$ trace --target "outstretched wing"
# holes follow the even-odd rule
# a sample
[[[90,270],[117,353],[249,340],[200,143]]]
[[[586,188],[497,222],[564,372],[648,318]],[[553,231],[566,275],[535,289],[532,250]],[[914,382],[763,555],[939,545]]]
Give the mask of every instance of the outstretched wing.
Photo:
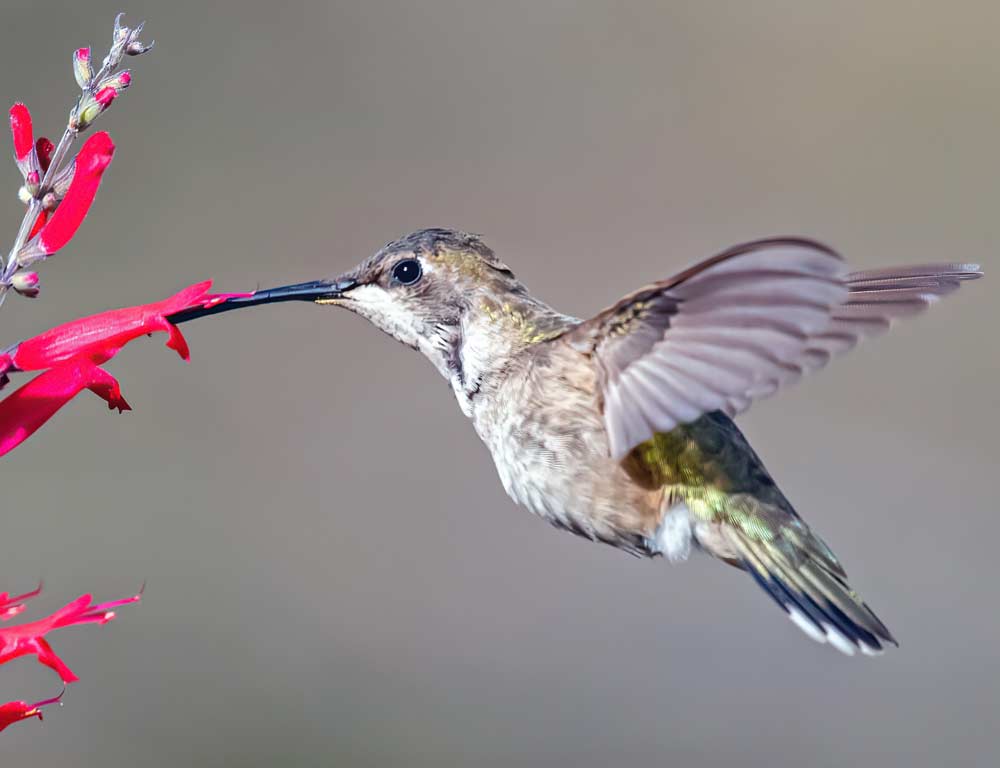
[[[739,245],[666,280],[643,287],[574,329],[567,340],[593,355],[598,365],[603,396],[603,411],[613,456],[619,458],[658,432],[666,432],[716,409],[734,415],[799,378],[802,374],[822,367],[832,356],[851,349],[860,339],[885,331],[893,319],[918,313],[936,300],[958,288],[960,281],[982,276],[976,264],[942,264],[848,273],[837,253],[817,242],[798,238],[776,238]]]

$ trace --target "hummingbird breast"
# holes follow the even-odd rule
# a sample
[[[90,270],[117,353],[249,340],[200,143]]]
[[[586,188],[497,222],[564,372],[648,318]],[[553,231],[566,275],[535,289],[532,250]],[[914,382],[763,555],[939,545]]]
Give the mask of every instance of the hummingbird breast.
[[[504,488],[513,500],[556,526],[593,540],[603,541],[640,556],[656,552],[653,542],[662,514],[663,490],[644,488],[635,482],[617,461],[611,460],[607,435],[599,407],[596,371],[591,360],[559,341],[535,345],[524,350],[486,380],[470,411],[476,430],[490,450]]]

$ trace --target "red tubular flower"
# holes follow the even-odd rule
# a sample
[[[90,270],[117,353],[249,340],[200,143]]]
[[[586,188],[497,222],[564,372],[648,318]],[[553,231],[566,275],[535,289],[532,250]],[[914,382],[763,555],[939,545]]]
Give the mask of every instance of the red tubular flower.
[[[103,173],[113,159],[114,145],[107,132],[97,132],[86,141],[75,159],[75,169],[72,181],[61,204],[41,230],[37,239],[31,243],[22,255],[22,264],[53,254],[66,245],[76,232],[89,210],[101,181]]]
[[[10,123],[14,146],[15,159],[19,169],[27,182],[32,175],[44,174],[48,169],[55,146],[49,139],[42,137],[35,141],[33,135],[32,119],[29,111],[23,103],[15,103],[9,111]],[[40,177],[33,182],[37,185]]]
[[[80,357],[40,374],[0,402],[0,457],[14,449],[41,427],[60,409],[81,391],[86,388],[108,402],[109,409],[117,408],[120,413],[131,408],[121,395],[119,384],[113,376],[87,359]]]
[[[62,692],[59,696],[29,704],[24,701],[12,701],[0,706],[0,732],[12,724],[29,718],[36,717],[41,721],[43,717],[42,708],[54,704],[59,703],[62,697]]]
[[[115,608],[137,602],[141,599],[141,592],[128,598],[93,605],[91,594],[83,595],[48,617],[20,625],[0,628],[0,665],[20,656],[34,655],[40,663],[54,670],[65,684],[75,682],[79,679],[52,649],[45,636],[54,630],[86,623],[104,624],[116,618]]]
[[[118,381],[99,366],[110,359],[126,344],[137,337],[157,332],[168,333],[167,346],[177,352],[187,362],[190,348],[177,326],[168,320],[168,316],[186,309],[213,306],[228,298],[247,294],[210,294],[211,280],[188,287],[170,298],[156,303],[108,311],[61,325],[20,343],[11,351],[0,355],[0,378],[17,371],[45,370],[0,402],[0,456],[14,449],[41,427],[62,407],[86,388],[107,401],[110,409],[131,410],[120,391]]]
[[[111,358],[129,341],[139,336],[165,330],[169,335],[167,346],[177,351],[184,360],[189,358],[188,347],[178,328],[167,320],[167,316],[194,306],[205,306],[218,301],[218,297],[208,293],[212,281],[205,281],[188,287],[164,301],[107,311],[60,325],[22,342],[8,356],[0,355],[0,373],[12,370],[29,371],[50,368],[78,356],[84,356],[96,364],[101,364]]]
[[[40,594],[42,590],[42,585],[40,584],[35,590],[13,597],[6,592],[0,594],[0,621],[5,621],[21,613],[27,607],[23,601],[28,600]]]
[[[83,595],[48,617],[36,621],[9,627],[0,627],[0,665],[21,656],[34,655],[40,663],[56,671],[65,686],[78,680],[77,676],[54,651],[46,638],[47,634],[55,630],[75,625],[90,623],[104,624],[115,618],[115,608],[137,602],[142,598],[142,589],[138,594],[122,599],[94,605],[91,595]],[[59,702],[63,694],[30,704],[25,701],[13,701],[0,705],[0,731],[17,722],[34,717],[42,719],[42,708]],[[0,593],[0,620],[5,620],[21,612],[25,607],[23,602],[36,596],[42,591],[40,585],[35,590],[12,598],[8,593]]]

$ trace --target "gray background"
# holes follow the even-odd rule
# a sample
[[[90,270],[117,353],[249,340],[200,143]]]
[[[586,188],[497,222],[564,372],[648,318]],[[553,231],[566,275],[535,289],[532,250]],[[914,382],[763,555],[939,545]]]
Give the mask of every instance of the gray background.
[[[741,422],[794,503],[843,558],[855,583],[900,638],[903,648],[876,661],[844,658],[803,638],[746,577],[705,559],[680,566],[640,561],[552,530],[506,500],[487,455],[429,364],[345,312],[287,305],[187,325],[194,361],[185,367],[158,337],[136,342],[110,364],[136,411],[118,417],[84,394],[4,463],[0,587],[23,590],[46,578],[46,611],[88,589],[107,599],[149,584],[145,601],[108,627],[61,632],[54,644],[82,677],[44,724],[21,724],[0,736],[2,764],[45,766],[467,765],[890,766],[989,765],[995,757],[1000,628],[996,601],[998,384],[995,288],[988,280],[752,412]],[[409,229],[440,224],[482,232],[533,289],[564,310],[586,316],[631,289],[738,241],[788,231],[825,238],[858,265],[977,259],[997,271],[1000,113],[997,3],[833,2],[259,2],[247,3],[130,2],[131,19],[146,18],[158,49],[135,64],[135,85],[100,123],[119,143],[115,162],[80,237],[43,269],[43,300],[10,300],[0,315],[5,343],[102,308],[155,300],[206,276],[228,291],[332,275]],[[105,45],[120,2],[4,2],[0,40],[0,97],[29,101],[39,127],[57,131],[73,93],[69,54],[79,44]],[[2,700],[58,692],[55,677],[26,659],[2,669]],[[8,162],[0,222],[11,240],[19,218],[16,171]]]

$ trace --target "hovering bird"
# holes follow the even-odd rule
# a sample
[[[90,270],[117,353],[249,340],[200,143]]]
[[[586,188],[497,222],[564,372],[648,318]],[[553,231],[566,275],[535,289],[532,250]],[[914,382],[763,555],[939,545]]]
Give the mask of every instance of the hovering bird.
[[[915,314],[982,273],[976,264],[939,264],[848,272],[837,252],[808,239],[782,237],[741,244],[664,280],[646,285],[586,321],[561,313],[532,295],[478,235],[444,229],[425,229],[390,243],[352,270],[336,278],[276,288],[172,316],[178,322],[246,306],[293,300],[346,308],[427,357],[451,385],[460,407],[491,452],[505,491],[514,500],[557,527],[642,557],[665,556],[676,563],[698,550],[747,572],[805,634],[846,654],[876,654],[897,640],[851,587],[837,557],[796,513],[732,418],[865,338],[884,332],[893,320]]]

